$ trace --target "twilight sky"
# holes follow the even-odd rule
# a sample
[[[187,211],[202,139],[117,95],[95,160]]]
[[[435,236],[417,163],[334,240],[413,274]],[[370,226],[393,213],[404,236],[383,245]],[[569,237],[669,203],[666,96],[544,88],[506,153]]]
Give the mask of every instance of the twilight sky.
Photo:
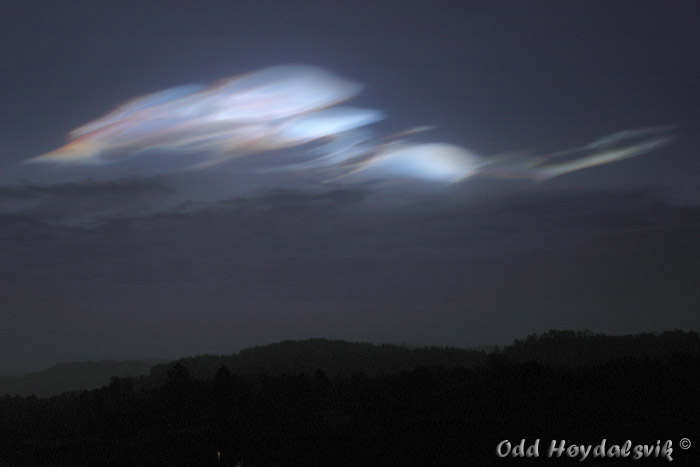
[[[39,369],[60,361],[165,357],[231,352],[284,339],[320,337],[361,341],[463,346],[510,343],[511,339],[554,328],[620,333],[699,328],[700,140],[699,7],[692,2],[624,1],[514,1],[196,2],[75,0],[71,2],[17,1],[0,18],[0,137],[0,374]],[[21,162],[64,145],[67,132],[101,116],[128,99],[188,83],[212,83],[221,78],[282,64],[317,66],[367,86],[348,104],[381,111],[387,118],[373,126],[380,136],[424,125],[436,126],[414,139],[458,145],[485,156],[520,150],[546,153],[580,146],[617,131],[674,124],[677,138],[672,144],[635,158],[574,172],[545,182],[475,178],[451,185],[373,180],[354,184],[319,184],[289,173],[242,174],[228,164],[201,171],[164,171],[161,161],[90,166],[31,165]]]

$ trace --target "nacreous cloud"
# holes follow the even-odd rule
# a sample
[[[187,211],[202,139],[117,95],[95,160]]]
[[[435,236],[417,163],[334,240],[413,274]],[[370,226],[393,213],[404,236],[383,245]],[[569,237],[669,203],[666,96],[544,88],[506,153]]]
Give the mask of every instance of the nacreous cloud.
[[[316,67],[290,65],[273,67],[227,79],[210,86],[188,85],[159,92],[129,101],[107,115],[72,131],[66,146],[28,160],[33,163],[79,164],[108,164],[134,158],[147,158],[159,154],[165,170],[176,168],[205,169],[229,162],[242,171],[283,172],[300,175],[309,173],[320,174],[320,180],[349,182],[372,179],[421,179],[445,183],[455,183],[477,175],[504,178],[524,178],[542,180],[590,167],[636,156],[659,148],[672,140],[667,127],[652,127],[619,132],[583,146],[545,155],[521,153],[484,157],[456,145],[410,141],[409,137],[427,129],[417,128],[379,139],[363,128],[384,118],[380,111],[337,105],[357,95],[363,86]]]

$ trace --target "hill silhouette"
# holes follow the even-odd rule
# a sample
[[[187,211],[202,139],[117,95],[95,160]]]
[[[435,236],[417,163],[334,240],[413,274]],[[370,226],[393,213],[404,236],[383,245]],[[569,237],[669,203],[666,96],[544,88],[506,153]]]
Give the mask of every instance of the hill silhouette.
[[[612,336],[588,331],[561,331],[552,330],[541,335],[531,335],[522,340],[516,339],[512,345],[505,348],[503,354],[507,357],[520,362],[533,361],[554,367],[569,366],[587,366],[601,364],[611,360],[634,358],[658,361],[667,359],[675,354],[681,353],[700,357],[700,338],[697,332],[676,330],[659,333],[641,333],[633,335]]]
[[[103,361],[59,364],[45,370],[20,376],[0,377],[0,394],[35,395],[39,397],[48,397],[71,391],[95,389],[108,384],[111,377],[136,377],[135,382],[139,387],[152,388],[165,384],[168,372],[176,365],[182,365],[195,380],[211,380],[222,366],[239,375],[272,375],[313,374],[318,370],[330,377],[348,377],[358,372],[370,377],[395,374],[424,367],[461,368],[474,368],[487,362],[492,353],[516,362],[531,362],[554,367],[584,367],[606,363],[612,360],[633,358],[663,361],[678,353],[700,357],[700,337],[697,332],[677,330],[654,334],[650,333],[614,336],[585,331],[551,330],[540,335],[531,335],[501,349],[494,347],[471,349],[448,347],[409,347],[400,345],[361,343],[317,338],[297,341],[287,341],[244,349],[237,354],[191,356],[168,362],[159,360],[123,361]]]
[[[179,364],[185,367],[194,378],[202,380],[211,379],[223,365],[233,373],[244,375],[264,374],[273,375],[296,374],[312,374],[319,369],[330,377],[346,377],[356,372],[362,372],[369,376],[397,373],[427,366],[441,366],[445,368],[464,367],[473,367],[484,362],[487,356],[485,351],[445,347],[410,348],[405,346],[386,344],[356,343],[338,340],[316,339],[296,341],[287,341],[245,349],[236,354],[226,356],[218,355],[204,355],[184,358],[165,364],[155,365],[150,373],[151,384],[158,385],[165,382],[167,373],[173,366]]]
[[[0,377],[0,394],[14,394],[23,396],[34,395],[38,397],[48,397],[57,395],[67,391],[72,391],[96,389],[109,383],[111,377],[131,377],[147,375],[153,366],[165,360],[151,360],[109,361],[93,361],[56,364],[48,369],[17,376],[8,376]]]
[[[700,357],[700,337],[696,331],[668,331],[661,333],[642,333],[634,335],[613,336],[587,331],[567,331],[551,330],[541,335],[534,334],[501,349],[495,347],[485,350],[448,347],[427,347],[417,348],[388,344],[356,343],[338,340],[316,339],[288,341],[245,349],[234,355],[203,355],[185,358],[154,366],[149,375],[150,385],[164,384],[168,370],[178,364],[184,366],[195,379],[203,380],[211,379],[222,366],[239,375],[267,374],[272,375],[297,374],[312,374],[319,369],[330,377],[346,377],[360,371],[368,376],[388,375],[423,367],[473,368],[486,362],[490,354],[495,353],[517,362],[532,362],[553,367],[570,366],[588,366],[602,364],[615,359],[636,358],[662,361],[677,353]]]
[[[199,356],[153,367],[150,376],[111,378],[109,385],[89,391],[69,392],[50,398],[1,396],[0,401],[0,465],[25,466],[45,465],[60,466],[93,465],[135,466],[148,465],[192,466],[197,465],[246,466],[331,465],[519,465],[581,465],[579,457],[553,459],[497,458],[496,447],[502,440],[542,440],[543,452],[552,440],[593,445],[605,439],[609,445],[673,442],[673,458],[680,465],[691,465],[692,450],[681,450],[679,440],[694,434],[700,414],[700,341],[696,332],[671,331],[657,335],[607,336],[587,332],[551,331],[490,353],[461,349],[439,348],[412,349],[400,346],[363,344],[324,340],[290,341],[249,349],[230,356]],[[610,459],[594,459],[585,461],[593,465],[609,464]]]

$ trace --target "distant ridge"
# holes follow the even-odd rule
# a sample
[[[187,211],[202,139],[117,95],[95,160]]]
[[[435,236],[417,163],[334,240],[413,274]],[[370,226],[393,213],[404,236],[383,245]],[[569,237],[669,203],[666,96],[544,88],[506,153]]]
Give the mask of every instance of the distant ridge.
[[[154,365],[167,362],[167,360],[156,359],[149,360],[107,361],[92,361],[57,364],[45,370],[17,376],[10,376],[0,377],[0,395],[5,394],[26,396],[33,395],[40,397],[51,397],[67,391],[88,390],[98,388],[108,384],[112,376],[121,377],[148,375]]]
[[[395,374],[423,367],[474,368],[487,363],[492,358],[517,362],[533,362],[552,367],[587,367],[623,359],[645,359],[662,362],[679,355],[700,356],[700,337],[697,332],[676,330],[659,333],[614,336],[583,331],[562,331],[552,330],[540,335],[531,335],[523,339],[516,339],[512,345],[501,348],[494,346],[484,346],[469,349],[449,347],[415,347],[403,345],[363,343],[318,338],[298,341],[289,340],[267,345],[244,349],[237,354],[225,355],[201,355],[174,360],[98,361],[59,364],[42,371],[18,376],[0,377],[0,394],[35,395],[39,397],[55,396],[64,392],[95,389],[109,384],[112,377],[138,377],[138,387],[157,387],[167,382],[169,370],[179,363],[194,378],[200,380],[212,379],[223,366],[232,373],[243,376],[266,374],[270,376],[301,374],[311,375],[319,370],[329,377],[347,377],[361,373],[368,377]]]
[[[554,367],[568,366],[573,367],[591,366],[606,363],[612,360],[637,359],[645,359],[657,361],[664,361],[679,354],[685,354],[700,357],[700,337],[696,331],[686,331],[676,330],[657,333],[642,333],[631,335],[608,335],[589,331],[551,330],[540,335],[531,335],[522,340],[516,339],[512,345],[505,348],[502,355],[515,361],[533,361]]]
[[[362,343],[315,338],[306,340],[296,341],[289,340],[263,346],[244,349],[237,354],[229,355],[204,355],[184,358],[169,363],[154,366],[151,372],[150,383],[157,386],[166,380],[167,371],[178,363],[186,367],[192,376],[197,379],[211,379],[223,365],[233,373],[244,375],[265,374],[272,375],[313,373],[320,369],[329,377],[346,377],[357,372],[372,376],[410,371],[420,367],[433,366],[441,366],[446,368],[463,367],[474,367],[484,362],[488,355],[484,351],[450,347],[410,347],[401,345]]]
[[[177,364],[183,365],[194,379],[211,379],[222,366],[239,375],[267,374],[272,375],[312,373],[319,369],[329,376],[347,377],[358,371],[370,376],[410,371],[421,367],[440,366],[446,368],[464,367],[474,368],[487,362],[489,358],[498,357],[521,362],[530,361],[553,367],[570,366],[593,366],[616,360],[633,358],[666,361],[679,353],[700,357],[700,337],[697,332],[676,330],[659,333],[641,333],[633,335],[606,335],[589,331],[551,330],[540,335],[531,335],[522,340],[516,339],[512,345],[501,348],[488,346],[470,349],[447,347],[412,347],[388,344],[356,343],[336,340],[314,339],[299,341],[287,341],[241,350],[237,355],[204,355],[185,358],[154,366],[148,379],[148,385],[157,386],[166,382],[168,370]]]

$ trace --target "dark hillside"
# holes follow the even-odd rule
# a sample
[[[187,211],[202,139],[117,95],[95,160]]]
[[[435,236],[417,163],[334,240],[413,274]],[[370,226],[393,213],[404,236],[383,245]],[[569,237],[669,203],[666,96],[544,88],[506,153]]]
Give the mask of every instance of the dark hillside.
[[[589,331],[552,331],[539,335],[532,335],[523,340],[515,340],[513,345],[505,348],[503,354],[516,361],[532,361],[556,367],[567,366],[586,366],[600,364],[616,359],[635,358],[657,360],[665,360],[677,353],[681,353],[700,357],[700,336],[694,331],[685,332],[680,330],[668,331],[659,334],[643,333],[632,335],[614,336],[593,333]]]
[[[162,364],[165,360],[137,360],[133,361],[93,361],[57,364],[45,370],[18,376],[0,377],[0,394],[15,394],[23,396],[35,395],[39,397],[48,397],[57,395],[67,391],[74,391],[95,389],[108,384],[111,377],[134,377],[148,374],[153,366],[157,364]]]
[[[321,339],[310,339],[302,341],[289,341],[241,350],[238,354],[227,356],[206,355],[181,359],[177,361],[153,367],[150,378],[158,385],[165,381],[168,369],[178,363],[186,367],[193,377],[200,379],[211,379],[221,366],[226,366],[231,372],[244,375],[257,374],[279,375],[288,374],[313,374],[317,369],[332,377],[346,377],[356,372],[362,372],[370,376],[396,373],[426,366],[441,366],[445,368],[464,367],[473,367],[484,362],[487,357],[487,352],[464,349],[439,347],[413,348],[386,344],[380,345]]]
[[[264,466],[519,465],[581,465],[580,457],[547,459],[547,448],[553,440],[565,440],[569,444],[595,445],[606,439],[607,445],[672,443],[672,458],[679,465],[691,465],[692,450],[682,450],[678,441],[695,433],[700,415],[700,359],[696,349],[697,334],[674,331],[665,334],[613,337],[573,332],[552,332],[520,342],[502,352],[482,353],[450,349],[419,349],[319,340],[288,342],[248,350],[230,357],[199,356],[155,368],[151,378],[112,378],[109,385],[96,390],[68,393],[50,398],[0,396],[0,465],[15,466],[216,466]],[[540,458],[497,458],[495,447],[505,439],[517,444],[523,439],[528,444],[541,440]],[[576,354],[585,364],[547,364],[532,359]],[[586,465],[607,465],[623,459],[586,459]],[[642,461],[646,464],[667,463],[663,456]],[[514,358],[509,355],[519,348],[530,351]],[[211,376],[201,377],[218,365]],[[233,370],[222,363],[232,362]]]

